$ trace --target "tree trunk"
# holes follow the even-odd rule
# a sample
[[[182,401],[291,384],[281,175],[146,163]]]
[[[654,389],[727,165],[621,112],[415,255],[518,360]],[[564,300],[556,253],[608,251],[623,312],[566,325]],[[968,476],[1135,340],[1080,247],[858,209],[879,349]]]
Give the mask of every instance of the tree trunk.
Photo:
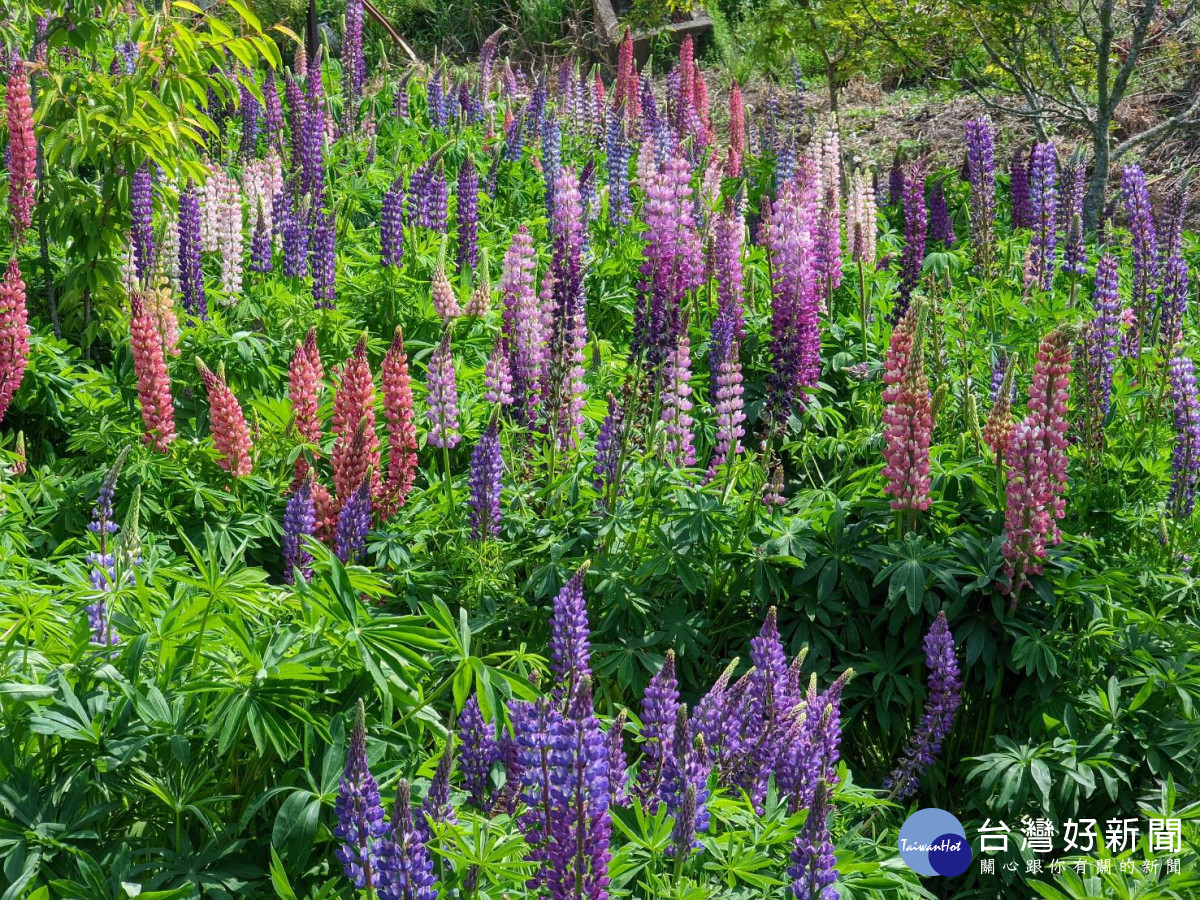
[[[1093,125],[1093,168],[1084,202],[1083,215],[1083,230],[1085,234],[1094,234],[1105,204],[1110,168],[1110,152],[1109,143],[1110,119],[1104,118]]]

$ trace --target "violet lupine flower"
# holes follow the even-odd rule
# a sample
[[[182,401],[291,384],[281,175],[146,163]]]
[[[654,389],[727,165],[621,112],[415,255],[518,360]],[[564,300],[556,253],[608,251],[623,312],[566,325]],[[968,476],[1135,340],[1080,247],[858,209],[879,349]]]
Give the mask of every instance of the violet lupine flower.
[[[1056,185],[1057,175],[1057,160],[1055,147],[1052,143],[1046,142],[1034,145],[1030,166],[1030,186],[1033,232],[1026,267],[1025,280],[1027,285],[1036,285],[1043,291],[1051,290],[1055,274],[1056,260],[1056,224],[1058,197]]]
[[[1030,191],[1030,179],[1029,160],[1020,147],[1014,151],[1010,164],[1010,187],[1013,228],[1030,228],[1033,224],[1033,215]]]
[[[478,176],[473,159],[469,155],[459,170],[457,182],[457,201],[458,243],[457,260],[460,271],[474,271],[479,262],[478,229],[479,225],[478,204]]]
[[[144,164],[131,175],[130,190],[133,258],[138,279],[143,282],[147,280],[154,261],[153,199],[153,178],[148,162]]]
[[[989,119],[981,118],[966,122],[966,134],[968,177],[971,188],[971,219],[970,224],[971,238],[980,261],[988,268],[992,259],[995,209],[995,166],[994,129]]]
[[[185,311],[202,319],[207,319],[207,302],[205,294],[201,264],[201,238],[199,196],[190,179],[179,200],[178,242],[179,254],[180,283]]]
[[[400,267],[403,260],[404,240],[403,229],[404,191],[403,176],[399,176],[392,184],[383,197],[381,213],[381,264],[385,267]]]
[[[1154,295],[1156,290],[1159,262],[1156,227],[1153,219],[1150,200],[1144,174],[1140,167],[1131,164],[1123,167],[1121,186],[1132,239],[1133,282],[1131,301],[1135,322],[1127,337],[1129,354],[1136,357],[1140,354],[1140,347],[1153,314]]]
[[[494,418],[479,440],[471,455],[469,480],[470,490],[469,505],[470,509],[469,518],[472,540],[482,542],[499,536],[501,521],[501,497],[503,464],[496,422]]]
[[[754,667],[749,677],[750,705],[758,709],[767,720],[778,719],[792,704],[787,695],[786,682],[788,663],[777,625],[777,607],[771,606],[759,633],[750,643],[750,660]]]
[[[786,421],[796,403],[802,412],[807,407],[808,393],[817,383],[820,367],[820,341],[814,243],[815,203],[813,179],[805,178],[801,183],[787,183],[772,207],[766,238],[772,271],[772,302],[771,351],[774,367],[768,378],[768,405],[775,420],[780,423]]]
[[[624,409],[611,392],[607,395],[607,413],[601,425],[596,444],[596,451],[593,469],[597,489],[604,492],[617,483],[620,475],[625,426],[625,416]]]
[[[562,171],[561,137],[557,117],[548,112],[543,118],[541,124],[542,154],[542,170],[545,186],[545,202],[548,220],[552,222],[556,219],[555,207],[556,203],[556,183]]]
[[[623,736],[628,717],[627,711],[622,709],[612,721],[607,736],[610,800],[612,806],[623,806],[628,800],[628,766],[623,743]]]
[[[378,863],[379,877],[378,896],[383,900],[436,900],[438,893],[433,887],[435,881],[432,862],[424,840],[414,821],[408,780],[401,780],[398,785],[396,803],[393,810],[391,827],[380,850]]]
[[[302,104],[302,117],[300,126],[299,159],[299,167],[300,175],[299,188],[301,194],[307,194],[314,209],[318,208],[324,203],[325,185],[324,139],[325,135],[324,113],[318,101],[310,99]],[[310,87],[314,82],[310,79]]]
[[[997,351],[994,359],[990,381],[990,400],[993,405],[998,401],[1001,389],[1011,365],[1011,361],[1007,349],[1000,347]],[[1015,384],[1012,389],[1015,391]]]
[[[518,229],[505,256],[500,284],[504,306],[502,333],[510,354],[510,371],[512,375],[514,406],[524,424],[531,425],[536,421],[541,399],[545,371],[548,363],[548,332],[534,288],[536,257],[532,239],[527,226],[522,224]]]
[[[387,827],[377,783],[370,771],[366,751],[365,712],[363,702],[359,700],[344,772],[335,806],[337,822],[332,832],[342,843],[335,855],[342,864],[346,875],[357,888],[373,891],[379,882],[379,862]]]
[[[507,115],[504,130],[505,141],[504,154],[505,159],[510,162],[516,162],[521,159],[524,147],[524,136],[523,132],[525,115],[512,116],[511,111]]]
[[[642,703],[642,758],[638,766],[636,792],[646,802],[648,811],[653,814],[657,809],[666,761],[675,753],[674,738],[677,718],[681,709],[678,683],[675,671],[675,652],[668,650],[662,667],[651,679],[644,692]]]
[[[109,620],[109,612],[105,596],[113,591],[117,583],[116,556],[113,550],[113,537],[120,528],[113,519],[113,503],[117,481],[128,451],[123,449],[102,480],[88,529],[98,537],[98,551],[87,554],[87,562],[92,567],[89,578],[93,589],[101,594],[86,609],[93,642],[103,646],[112,646],[120,642],[120,635]]]
[[[335,275],[336,257],[336,237],[333,211],[319,210],[314,213],[310,252],[313,287],[314,309],[334,309],[336,305]]]
[[[344,86],[344,96],[349,110],[348,117],[353,120],[353,110],[361,96],[366,74],[365,60],[363,54],[363,5],[361,0],[349,0],[346,6],[345,23],[341,57]]]
[[[403,76],[395,89],[393,97],[393,113],[396,117],[407,121],[410,117],[408,85],[412,73],[409,71]]]
[[[892,313],[892,323],[899,322],[907,313],[912,291],[919,285],[925,253],[928,214],[925,199],[925,161],[919,160],[910,164],[905,170],[903,198],[905,225],[905,242],[902,258],[902,268],[899,295]]]
[[[450,783],[454,762],[453,733],[448,737],[417,818],[416,829],[427,843],[433,836],[432,826],[436,823],[454,824],[457,820],[456,814],[450,799]]]
[[[838,873],[836,859],[830,835],[828,823],[831,790],[822,782],[818,786],[813,804],[804,825],[796,837],[788,871],[792,879],[791,892],[796,900],[836,900],[840,896],[834,887]]]
[[[744,435],[743,380],[740,358],[740,346],[734,335],[734,323],[720,317],[713,321],[711,341],[715,363],[711,368],[711,397],[716,423],[716,442],[707,472],[707,481],[714,481],[719,470],[735,459],[742,450],[741,439]]]
[[[583,590],[583,579],[587,568],[580,568],[562,588],[554,598],[549,647],[549,662],[557,692],[573,693],[577,692],[583,680],[590,677],[590,634]]]
[[[409,201],[410,205],[409,216],[416,225],[428,228],[436,233],[445,234],[447,230],[448,187],[444,171],[438,161],[431,167],[428,161],[414,173],[410,181]]]
[[[553,436],[563,448],[574,445],[583,429],[584,351],[587,342],[582,233],[585,227],[577,178],[572,170],[564,169],[555,183],[556,213],[550,224],[553,241],[551,268],[553,278],[549,362],[546,396],[547,403],[546,418]]]
[[[1156,229],[1161,235],[1161,253],[1166,258],[1182,255],[1183,246],[1182,239],[1188,204],[1188,191],[1191,179],[1185,175],[1183,182],[1177,186],[1175,190],[1165,198],[1162,213],[1162,218]]]
[[[268,67],[262,85],[262,91],[265,103],[265,124],[269,144],[282,154],[282,138],[284,130],[284,120],[283,111],[275,79],[274,70]]]
[[[674,349],[669,352],[663,366],[663,384],[660,418],[664,426],[665,439],[664,454],[671,464],[683,468],[695,465],[695,452],[692,428],[691,374],[690,347],[687,334],[681,334],[677,340]]]
[[[903,752],[900,763],[885,782],[883,787],[890,788],[898,801],[908,799],[916,793],[923,775],[936,761],[943,742],[951,730],[957,710],[961,702],[962,685],[959,666],[955,652],[955,643],[944,612],[939,612],[924,641],[926,664],[929,671],[928,692],[921,722]]]
[[[271,235],[267,227],[264,212],[260,205],[257,211],[251,242],[251,248],[249,269],[254,272],[260,273],[271,272],[273,263]]]
[[[950,248],[956,243],[956,237],[948,208],[943,179],[938,179],[930,189],[928,208],[929,214],[928,233],[929,239],[940,242],[944,248]]]
[[[496,341],[485,368],[484,379],[486,401],[503,406],[510,406],[514,403],[513,384],[510,365],[510,354],[504,343],[504,339],[501,335]]]
[[[1160,290],[1161,326],[1161,334],[1165,347],[1172,350],[1183,339],[1183,324],[1187,313],[1189,282],[1189,272],[1187,264],[1180,255],[1172,255],[1164,265]]]
[[[445,86],[440,66],[431,76],[426,84],[427,107],[431,126],[436,129],[443,130],[448,126],[449,117],[445,95]]]
[[[305,535],[316,535],[316,511],[312,493],[312,485],[310,479],[305,479],[287,503],[283,521],[282,555],[283,559],[283,577],[286,584],[294,584],[294,570],[299,568],[303,579],[307,581],[312,577],[312,558],[302,540]]]
[[[745,230],[744,217],[733,203],[727,203],[725,209],[716,217],[715,238],[713,244],[713,266],[717,278],[718,310],[716,319],[727,321],[732,328],[731,335],[739,339],[744,336],[744,313],[745,299],[744,276],[741,257]],[[715,345],[710,355],[710,368],[714,368],[717,355]],[[718,333],[714,319],[713,334]]]
[[[343,504],[338,514],[335,541],[335,552],[339,559],[346,564],[363,560],[366,550],[366,538],[370,527],[371,511],[371,480],[368,476]]]
[[[490,786],[489,777],[492,766],[501,758],[500,745],[495,736],[495,726],[485,722],[476,695],[472,694],[465,703],[458,720],[458,734],[460,747],[459,768],[463,776],[464,787],[472,803],[480,810],[486,810],[486,796]]]
[[[1094,448],[1102,442],[1104,425],[1110,411],[1114,364],[1119,344],[1121,310],[1118,289],[1118,262],[1115,256],[1105,255],[1098,261],[1093,294],[1094,318],[1083,327],[1076,350],[1076,358],[1084,376],[1081,380],[1084,393],[1083,412],[1085,437]]]
[[[1167,513],[1176,520],[1185,520],[1194,512],[1197,487],[1200,486],[1200,401],[1194,363],[1191,358],[1181,355],[1171,359],[1169,377],[1174,408],[1175,442],[1172,463],[1172,482],[1167,501]]]
[[[430,425],[428,444],[440,448],[453,449],[461,441],[458,418],[458,396],[451,345],[451,332],[447,330],[430,358],[427,373],[427,418]]]
[[[306,113],[306,106],[302,87],[297,81],[285,75],[284,86],[284,99],[286,104],[290,138],[289,142],[291,171],[298,180],[302,176],[302,168],[304,120]],[[297,72],[297,77],[304,77]]]
[[[302,278],[307,273],[307,260],[309,249],[309,230],[305,227],[296,205],[295,199],[288,190],[280,194],[274,205],[277,227],[281,238],[284,260],[283,273],[290,278]]]
[[[667,852],[677,858],[688,856],[692,850],[701,847],[696,835],[706,832],[709,826],[708,797],[708,778],[711,768],[702,737],[693,738],[689,724],[686,706],[678,708],[670,756],[666,759],[660,791],[660,798],[675,821],[672,833],[672,843]]]
[[[1063,212],[1060,218],[1065,218],[1065,242],[1063,256],[1063,271],[1080,277],[1087,275],[1087,251],[1084,243],[1083,226],[1083,209],[1086,186],[1086,175],[1084,161],[1077,157],[1065,166],[1063,176],[1063,202],[1059,205]]]
[[[239,154],[242,160],[249,160],[255,157],[261,125],[262,106],[252,92],[239,79],[239,108],[242,128],[240,137]]]
[[[902,202],[904,192],[906,172],[900,152],[897,150],[894,154],[889,172],[888,187],[888,205],[894,206]]]

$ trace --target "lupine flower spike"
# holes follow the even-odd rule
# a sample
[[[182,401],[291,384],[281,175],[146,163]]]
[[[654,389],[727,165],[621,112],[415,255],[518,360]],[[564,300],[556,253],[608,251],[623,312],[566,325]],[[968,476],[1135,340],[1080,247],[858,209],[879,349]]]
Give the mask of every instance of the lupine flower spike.
[[[336,853],[346,875],[357,888],[375,891],[380,882],[379,864],[387,827],[377,782],[370,772],[366,751],[365,710],[363,703],[359,699],[344,772],[335,806],[336,824],[332,832],[342,843]]]
[[[222,374],[213,372],[198,358],[197,366],[208,393],[210,408],[210,427],[214,443],[220,455],[218,465],[235,477],[244,477],[250,474],[253,466],[251,456],[252,444],[249,429],[238,401],[228,386]]]
[[[30,333],[26,303],[26,291],[17,259],[13,257],[9,261],[0,284],[0,422],[3,420],[13,398],[22,383],[27,366],[30,349],[29,343]]]
[[[148,311],[141,295],[135,292],[130,298],[131,306],[130,326],[131,348],[138,385],[138,398],[146,431],[142,440],[161,452],[166,452],[175,435],[174,412],[170,381],[163,353],[163,342],[155,320]]]

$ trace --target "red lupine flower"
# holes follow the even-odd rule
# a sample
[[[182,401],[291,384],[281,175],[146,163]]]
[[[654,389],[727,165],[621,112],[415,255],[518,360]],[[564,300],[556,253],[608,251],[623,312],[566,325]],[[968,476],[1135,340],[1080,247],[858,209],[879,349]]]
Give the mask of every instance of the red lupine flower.
[[[383,518],[387,518],[396,506],[403,506],[413,484],[417,467],[417,434],[414,417],[413,398],[402,329],[397,326],[392,344],[382,362],[382,382],[384,398],[384,412],[387,424],[389,452],[386,492],[387,500],[382,509]]]
[[[30,330],[27,321],[25,287],[17,261],[14,257],[9,262],[0,285],[0,422],[4,418],[11,400],[20,386],[26,369],[30,350],[29,345]]]
[[[146,431],[142,439],[160,452],[166,452],[175,435],[175,429],[170,381],[163,352],[163,340],[154,317],[138,292],[130,297],[131,307],[130,329],[131,347],[137,379],[139,404]]]
[[[885,493],[892,496],[891,507],[896,510],[926,510],[930,504],[930,443],[933,420],[928,380],[925,373],[921,337],[921,311],[915,303],[909,312],[894,329],[885,362],[883,399],[885,404],[883,451],[886,463],[883,472],[886,479]]]
[[[30,228],[36,185],[36,152],[29,81],[22,64],[18,62],[8,80],[6,94],[6,110],[9,135],[9,207],[18,232]]]
[[[251,457],[252,443],[248,426],[241,407],[222,375],[212,372],[201,360],[197,360],[197,365],[208,392],[210,407],[210,426],[214,443],[222,458],[218,460],[218,465],[235,477],[244,477],[251,473],[253,465]]]
[[[731,177],[736,177],[740,174],[745,147],[745,116],[744,103],[740,87],[735,79],[731,87],[729,100],[730,122],[729,154],[727,165],[727,174]]]
[[[372,473],[372,498],[379,498],[381,492],[380,467],[380,450],[375,431],[375,389],[367,357],[367,337],[364,332],[343,368],[334,401],[333,430],[336,436],[332,457],[335,490],[339,507],[357,490],[368,467]],[[366,463],[363,467],[353,460],[352,447],[355,431],[364,421]]]
[[[338,515],[338,504],[327,489],[318,482],[314,481],[312,485],[312,493],[315,511],[316,527],[315,535],[317,539],[329,546],[333,545],[335,538]]]
[[[322,430],[319,415],[319,398],[322,374],[320,357],[316,345],[315,329],[310,329],[303,344],[298,342],[289,371],[289,394],[298,433],[309,443],[319,445],[322,435]]]

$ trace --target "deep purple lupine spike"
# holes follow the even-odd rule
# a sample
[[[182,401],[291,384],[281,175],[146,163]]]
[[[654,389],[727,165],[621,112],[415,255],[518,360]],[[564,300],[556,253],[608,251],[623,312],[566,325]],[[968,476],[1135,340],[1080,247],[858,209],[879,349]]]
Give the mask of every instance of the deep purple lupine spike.
[[[345,101],[351,112],[347,114],[350,121],[354,118],[354,108],[361,96],[366,73],[363,52],[363,7],[362,0],[351,0],[346,4],[345,23],[341,56]]]
[[[542,149],[542,169],[545,185],[545,202],[548,219],[553,222],[556,217],[555,209],[556,199],[556,183],[562,171],[561,137],[557,117],[550,114],[543,117],[541,127]]]
[[[366,553],[366,539],[370,526],[371,511],[370,476],[363,482],[345,502],[338,515],[336,531],[336,554],[343,563],[360,562]]]
[[[941,242],[944,248],[953,247],[956,241],[956,237],[948,207],[943,179],[938,179],[929,190],[929,222],[928,233],[931,240]]]
[[[485,721],[476,696],[472,695],[467,700],[458,720],[458,735],[460,747],[459,767],[463,777],[464,787],[473,805],[482,810],[486,809],[486,799],[490,786],[489,778],[492,766],[501,758],[500,746],[495,735],[495,726]]]
[[[1172,464],[1172,482],[1167,501],[1167,513],[1179,522],[1187,519],[1194,511],[1197,488],[1200,484],[1200,400],[1194,363],[1190,357],[1179,355],[1172,359],[1169,366],[1169,378],[1174,409],[1175,440]]]
[[[788,872],[792,879],[791,893],[796,900],[837,900],[838,893],[834,887],[838,874],[837,865],[828,824],[830,800],[830,790],[821,784],[802,830],[797,834]]]
[[[396,86],[393,97],[393,113],[396,117],[406,120],[410,118],[408,86],[412,74],[411,71],[404,75]]]
[[[1068,162],[1064,167],[1063,176],[1063,188],[1060,206],[1061,212],[1060,219],[1064,219],[1065,242],[1063,256],[1063,271],[1081,277],[1087,274],[1087,251],[1084,243],[1083,226],[1083,209],[1086,186],[1086,168],[1082,158],[1076,157]]]
[[[306,479],[289,500],[286,506],[283,522],[282,555],[283,561],[283,577],[286,584],[293,584],[295,575],[295,569],[300,569],[302,578],[307,581],[312,577],[312,557],[303,542],[302,537],[314,535],[316,530],[316,511],[313,497],[311,480]]]
[[[405,194],[404,189],[403,176],[399,176],[392,184],[385,193],[382,203],[381,216],[381,264],[385,267],[399,267],[403,261],[404,239],[403,231],[404,201]]]
[[[478,229],[479,225],[478,210],[478,176],[473,159],[468,156],[459,171],[457,183],[457,205],[458,243],[457,260],[460,272],[465,270],[473,272],[479,263]]]
[[[281,154],[284,128],[284,119],[282,106],[276,83],[274,70],[268,66],[262,85],[262,91],[265,103],[265,124],[268,144]]]
[[[453,733],[448,738],[430,784],[429,789],[423,801],[417,818],[416,829],[427,843],[433,838],[433,824],[447,823],[452,824],[457,822],[457,817],[450,799],[450,785],[454,762]]]
[[[497,422],[493,419],[480,438],[471,455],[469,482],[470,486],[469,513],[472,540],[480,542],[499,537],[501,522],[501,495],[503,466]]]
[[[180,196],[179,207],[178,236],[180,283],[185,311],[202,319],[207,319],[207,305],[201,265],[201,247],[199,194],[190,180]]]
[[[377,783],[370,771],[366,751],[365,714],[363,703],[359,700],[344,772],[335,806],[337,822],[332,832],[342,843],[335,855],[343,865],[345,874],[357,888],[373,891],[378,883],[380,853],[387,828]]]
[[[961,699],[962,686],[953,638],[944,612],[939,612],[924,641],[926,664],[929,671],[928,692],[921,722],[903,752],[900,763],[885,783],[885,787],[891,787],[896,798],[902,800],[915,795],[924,774],[935,762],[945,739],[951,730]]]
[[[1030,191],[1032,211],[1032,234],[1025,276],[1027,285],[1035,285],[1044,291],[1049,291],[1053,284],[1056,265],[1056,225],[1058,198],[1057,185],[1057,158],[1054,145],[1049,142],[1035,144],[1031,158],[1030,175]]]
[[[274,206],[284,259],[284,275],[293,278],[299,278],[305,275],[308,267],[309,231],[304,225],[294,197],[291,192],[284,190]]]
[[[675,821],[669,854],[676,857],[689,855],[691,850],[700,846],[697,835],[707,831],[709,822],[708,803],[708,778],[711,767],[702,737],[694,739],[690,728],[686,706],[680,706],[677,712],[671,749],[665,761],[664,771],[659,791],[660,798]]]
[[[1132,241],[1133,281],[1131,303],[1135,321],[1126,338],[1130,355],[1137,357],[1151,319],[1158,278],[1159,259],[1157,235],[1144,173],[1139,166],[1131,164],[1123,167],[1121,185]]]
[[[977,257],[985,266],[990,265],[994,249],[993,242],[995,210],[995,164],[994,129],[989,119],[981,118],[966,122],[966,134],[968,177],[971,188],[971,215],[970,230]]]
[[[692,721],[694,731],[703,738],[716,766],[719,771],[727,760],[738,753],[738,722],[730,703],[732,695],[730,681],[739,661],[735,658],[726,668],[693,710]]]
[[[255,221],[251,242],[251,250],[249,267],[250,271],[260,273],[271,272],[273,263],[271,235],[266,225],[266,219],[261,206],[256,210]]]
[[[557,690],[565,689],[568,695],[573,692],[584,678],[590,677],[590,633],[583,590],[586,567],[579,569],[554,598],[549,651],[550,668]]]
[[[331,210],[317,210],[314,215],[311,242],[311,269],[313,280],[314,309],[334,309],[336,305],[335,271],[336,261],[336,238],[334,214]]]
[[[1014,151],[1010,164],[1010,188],[1013,228],[1032,228],[1033,218],[1030,190],[1030,177],[1028,155],[1019,147]]]
[[[750,643],[750,658],[753,668],[750,679],[751,702],[762,709],[768,719],[778,717],[786,710],[786,680],[788,669],[787,659],[777,625],[777,609],[773,605],[769,610],[759,633]]]
[[[621,117],[615,115],[610,117],[606,138],[606,154],[608,181],[608,203],[609,219],[613,224],[622,225],[628,224],[632,211],[629,176],[630,149]]]
[[[392,815],[392,823],[380,852],[378,896],[383,900],[436,900],[438,893],[433,886],[435,882],[432,860],[425,843],[415,824],[408,781],[403,779],[398,783],[396,803]]]
[[[317,101],[310,99],[303,104],[299,146],[300,160],[300,193],[308,195],[313,209],[319,208],[324,202],[325,197],[324,124],[324,111]],[[319,76],[315,81],[310,78],[309,85],[319,82]]]
[[[261,129],[262,107],[258,100],[246,85],[239,79],[238,85],[239,93],[239,107],[241,122],[241,132],[239,150],[239,156],[244,162],[253,159],[257,154],[258,139]]]
[[[607,413],[603,421],[597,438],[595,459],[593,470],[597,489],[605,492],[619,480],[625,428],[625,410],[614,395],[609,393],[607,399]]]
[[[130,190],[133,259],[138,280],[145,282],[148,277],[155,256],[153,221],[153,177],[148,163],[145,163],[131,175]]]
[[[899,295],[892,312],[892,323],[898,323],[907,312],[913,291],[920,282],[926,247],[928,213],[925,198],[925,186],[926,164],[924,160],[915,160],[905,169],[903,199],[905,227],[905,242],[902,257],[902,268]]]
[[[657,809],[659,792],[667,759],[674,753],[674,737],[677,717],[680,709],[679,689],[675,671],[675,655],[673,650],[668,650],[663,666],[651,679],[644,693],[642,704],[642,744],[643,756],[638,766],[637,779],[637,793],[646,803],[651,814]]]
[[[1188,310],[1189,270],[1186,262],[1180,255],[1173,255],[1164,264],[1159,295],[1161,326],[1161,335],[1165,348],[1172,349],[1183,339],[1183,325]]]
[[[1182,239],[1187,212],[1190,178],[1186,176],[1165,199],[1162,211],[1162,217],[1155,230],[1161,235],[1161,255],[1167,259],[1182,255],[1183,247]]]
[[[1095,317],[1082,328],[1076,351],[1076,357],[1082,374],[1084,436],[1094,448],[1100,446],[1111,404],[1114,364],[1119,344],[1121,310],[1118,289],[1118,262],[1115,256],[1107,255],[1098,260],[1093,295]]]
[[[718,290],[718,319],[728,320],[733,325],[732,336],[740,340],[744,335],[744,312],[745,298],[744,275],[741,257],[745,231],[745,219],[735,204],[729,202],[717,217],[715,227],[715,238],[713,243],[714,265]],[[710,351],[710,369],[715,369],[716,354]],[[714,323],[714,335],[717,329]]]

